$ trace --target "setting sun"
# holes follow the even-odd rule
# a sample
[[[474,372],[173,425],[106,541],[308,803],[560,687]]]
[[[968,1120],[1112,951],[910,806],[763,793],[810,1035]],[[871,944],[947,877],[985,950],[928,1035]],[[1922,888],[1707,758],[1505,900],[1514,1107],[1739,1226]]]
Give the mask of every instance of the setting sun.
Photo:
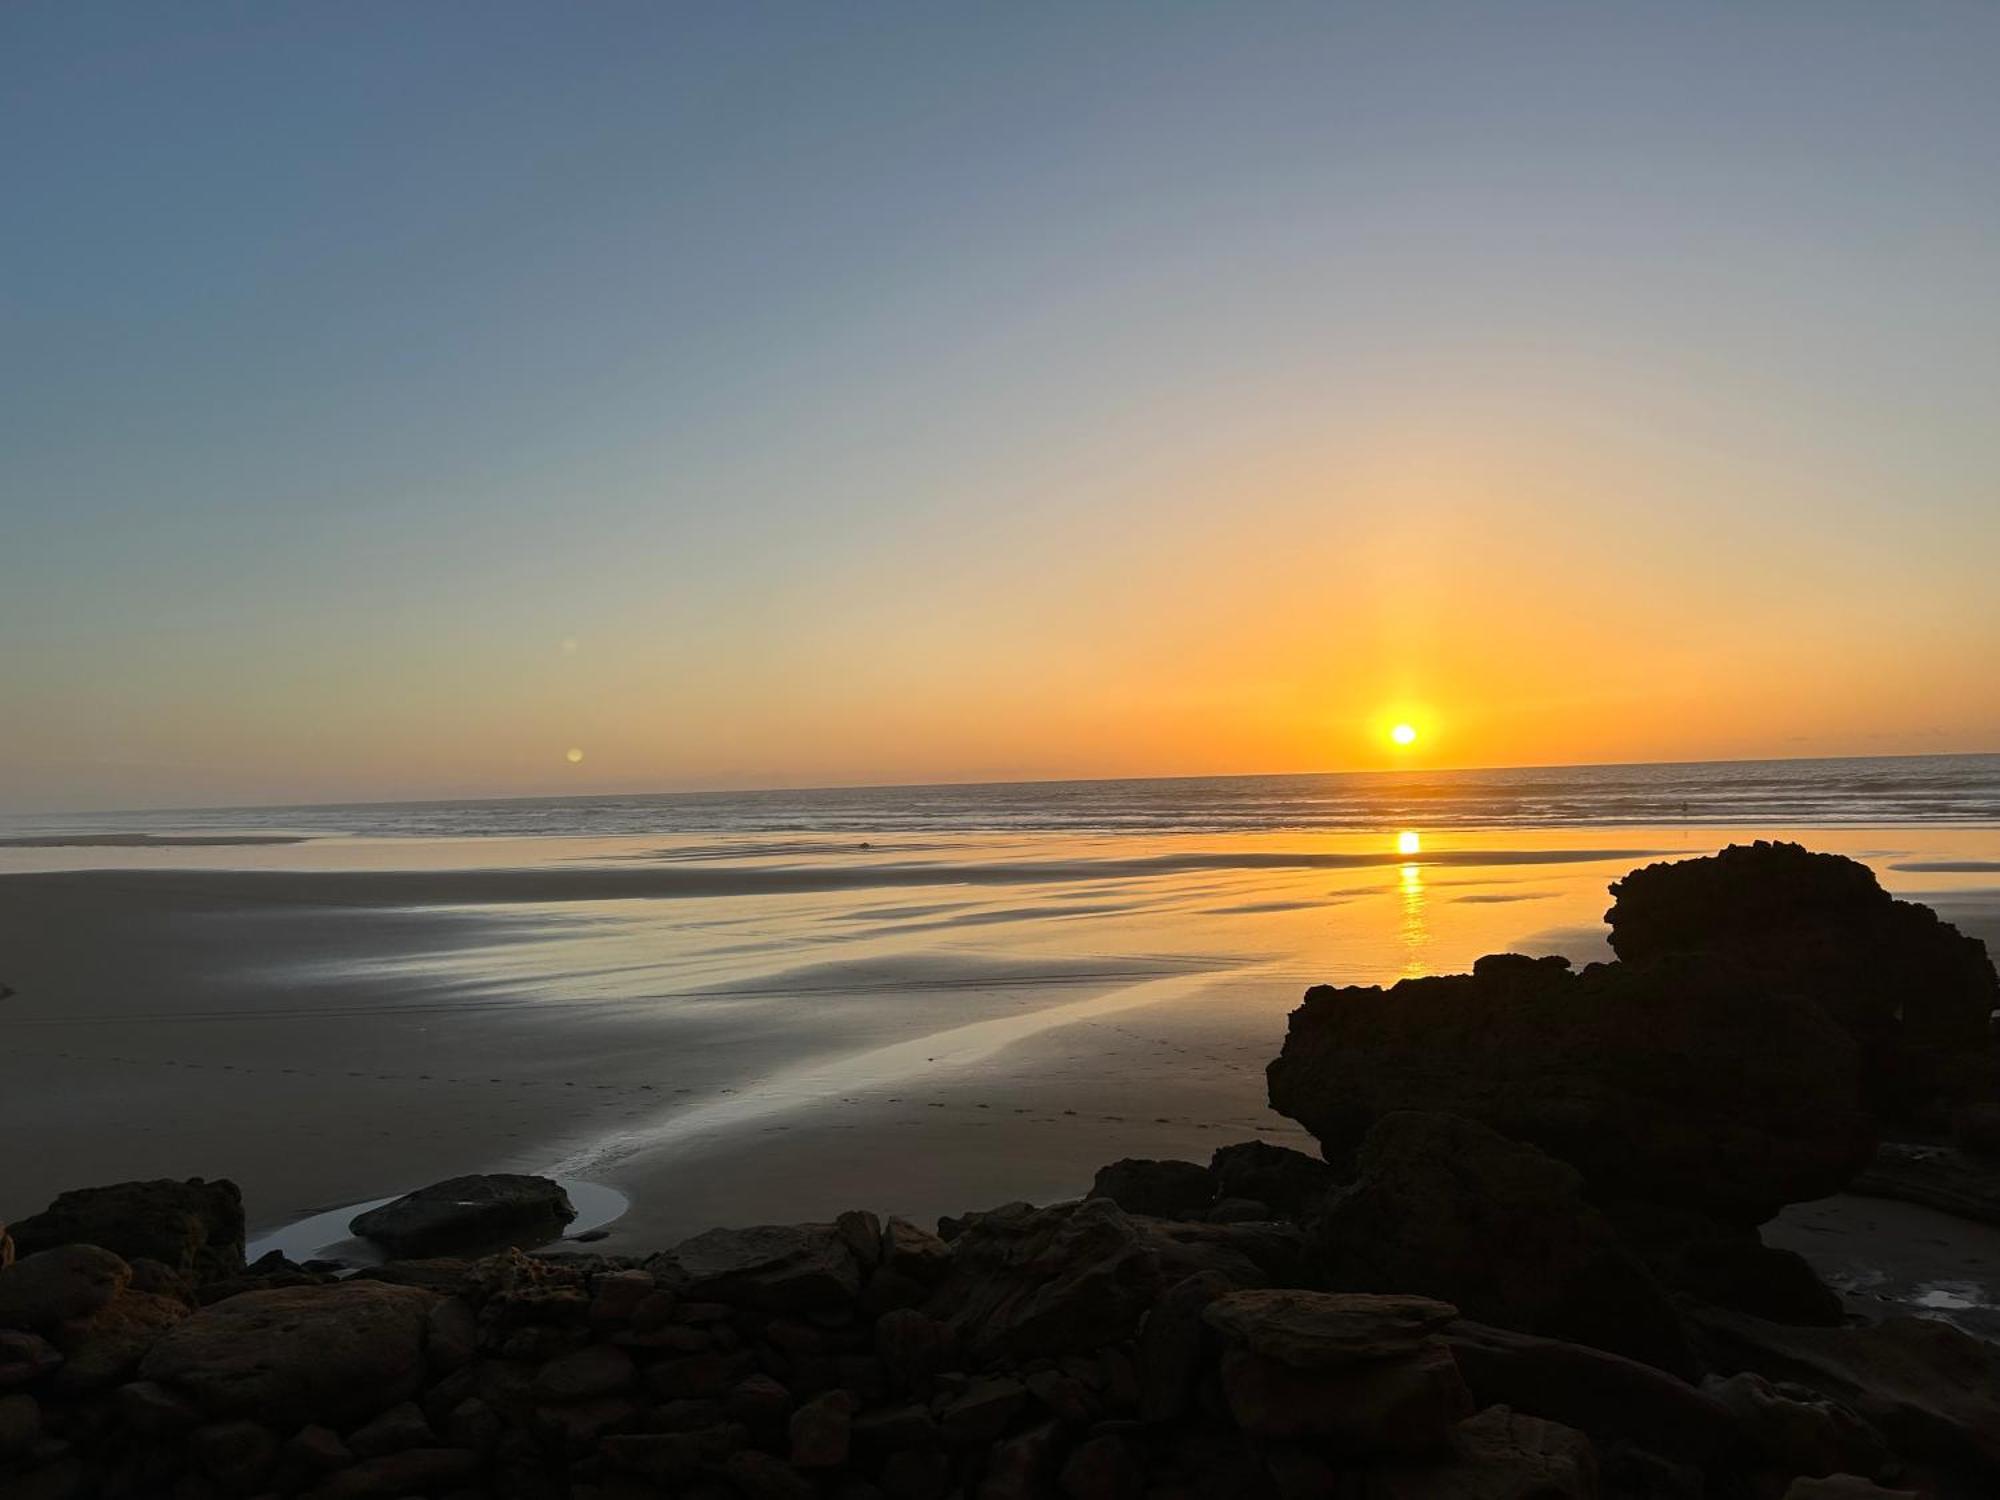
[[[1397,746],[1411,746],[1417,738],[1417,730],[1409,723],[1399,723],[1393,727],[1389,734],[1391,739]]]

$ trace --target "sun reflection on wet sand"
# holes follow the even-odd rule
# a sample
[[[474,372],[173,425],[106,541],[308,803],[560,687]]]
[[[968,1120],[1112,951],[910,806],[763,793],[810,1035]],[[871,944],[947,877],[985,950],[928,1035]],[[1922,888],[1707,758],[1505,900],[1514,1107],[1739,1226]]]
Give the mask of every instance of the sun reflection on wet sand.
[[[1400,935],[1403,952],[1401,977],[1416,977],[1430,972],[1429,960],[1431,940],[1422,870],[1420,863],[1411,862],[1400,865],[1398,890],[1401,907]],[[1420,833],[1406,829],[1397,835],[1397,852],[1405,855],[1420,853],[1422,845]]]

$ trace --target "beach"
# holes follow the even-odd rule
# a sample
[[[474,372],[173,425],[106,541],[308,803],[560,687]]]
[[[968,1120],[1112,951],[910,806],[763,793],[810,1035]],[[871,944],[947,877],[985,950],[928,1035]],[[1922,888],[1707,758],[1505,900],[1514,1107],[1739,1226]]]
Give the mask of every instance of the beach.
[[[244,842],[104,842],[102,834],[0,847],[0,980],[10,1045],[0,1060],[0,1130],[35,1147],[9,1157],[0,1214],[26,1214],[66,1187],[130,1177],[227,1176],[243,1186],[254,1237],[311,1214],[471,1171],[538,1171],[612,1188],[630,1201],[606,1243],[644,1247],[712,1225],[830,1215],[857,1204],[922,1219],[1015,1197],[1043,1203],[1084,1191],[1096,1166],[1124,1156],[1205,1158],[1219,1144],[1252,1137],[1312,1149],[1305,1133],[1267,1107],[1263,1072],[1305,987],[1462,970],[1483,952],[1561,953],[1580,963],[1602,958],[1607,884],[1637,864],[1707,852],[1748,835],[1740,827],[1636,827],[1225,833],[799,835],[421,838],[247,835]],[[1894,893],[1929,902],[1973,935],[2000,942],[2000,830],[1909,826],[1758,830],[1865,859]]]

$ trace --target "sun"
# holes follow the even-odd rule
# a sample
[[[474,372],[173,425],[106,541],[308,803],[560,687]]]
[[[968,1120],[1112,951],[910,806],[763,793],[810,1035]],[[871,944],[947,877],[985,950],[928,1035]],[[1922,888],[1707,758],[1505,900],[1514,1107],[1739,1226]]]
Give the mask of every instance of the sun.
[[[1406,747],[1414,744],[1417,738],[1417,732],[1414,726],[1408,723],[1398,723],[1390,730],[1390,738],[1397,746]]]

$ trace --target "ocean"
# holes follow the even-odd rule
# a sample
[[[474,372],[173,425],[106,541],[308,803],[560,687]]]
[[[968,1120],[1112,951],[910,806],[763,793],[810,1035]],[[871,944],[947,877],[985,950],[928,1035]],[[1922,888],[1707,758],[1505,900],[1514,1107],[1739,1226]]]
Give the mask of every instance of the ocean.
[[[15,816],[0,821],[9,835],[289,833],[377,838],[781,834],[1170,833],[1344,832],[1407,827],[1442,830],[1608,826],[1850,827],[1922,824],[1977,826],[2000,823],[2000,754],[1930,756],[1037,782],[484,799]]]

